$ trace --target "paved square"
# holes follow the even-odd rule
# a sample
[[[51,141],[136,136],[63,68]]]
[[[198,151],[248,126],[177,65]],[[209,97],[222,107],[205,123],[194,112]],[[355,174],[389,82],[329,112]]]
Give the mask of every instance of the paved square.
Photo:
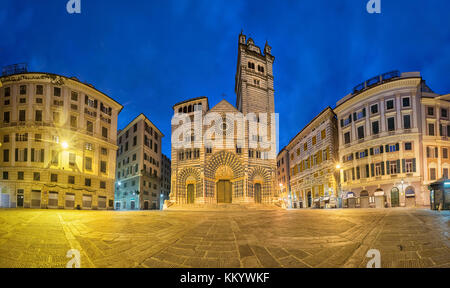
[[[368,209],[307,210],[179,211],[147,211],[129,212],[107,211],[23,210],[0,210],[0,267],[65,267],[68,260],[65,255],[69,249],[78,249],[81,253],[81,267],[365,267],[369,259],[365,256],[369,249],[378,249],[381,253],[381,267],[450,267],[450,211],[438,212],[426,210],[397,208],[384,210]]]

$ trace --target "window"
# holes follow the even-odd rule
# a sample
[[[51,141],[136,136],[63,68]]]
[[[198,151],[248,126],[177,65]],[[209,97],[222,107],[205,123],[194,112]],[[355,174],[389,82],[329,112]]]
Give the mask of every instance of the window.
[[[399,144],[397,143],[398,144],[386,145],[388,149],[387,150],[386,152],[395,152],[399,151]]]
[[[395,118],[393,117],[391,117],[387,119],[388,125],[388,131],[395,131]]]
[[[3,143],[9,143],[10,142],[10,138],[9,134],[5,134],[3,137]]]
[[[19,89],[20,91],[19,90],[20,95],[25,95],[27,92],[27,86],[25,85],[21,85]]]
[[[23,122],[26,121],[26,110],[20,110],[19,113],[19,121]]]
[[[58,175],[56,174],[51,174],[51,182],[58,182]]]
[[[372,134],[375,135],[379,134],[379,121],[376,121],[372,122]]]
[[[406,129],[411,129],[411,116],[409,115],[403,115],[403,128]]]
[[[429,123],[428,126],[428,135],[431,136],[435,136],[435,127],[433,123]]]
[[[306,142],[304,144],[304,151],[307,151],[308,146]]]
[[[43,85],[36,85],[36,95],[43,95]]]
[[[430,168],[430,180],[436,180],[436,169],[434,168]]]
[[[90,187],[91,185],[91,179],[89,178],[85,178],[85,186],[86,186]]]
[[[391,174],[397,174],[399,173],[397,163],[397,161],[393,161],[389,162],[390,175]]]
[[[407,173],[411,173],[415,172],[413,170],[413,159],[406,159],[405,162],[405,172]]]
[[[315,145],[317,143],[317,139],[316,136],[313,136],[312,139],[312,145]]]
[[[71,128],[77,128],[77,117],[73,115],[71,115],[70,118],[70,124]]]
[[[258,71],[264,73],[264,67],[259,65],[258,66]]]
[[[54,87],[54,91],[53,95],[59,97],[61,96],[61,88],[59,87]]]
[[[53,122],[57,124],[59,124],[60,120],[60,116],[59,112],[53,112]]]
[[[434,116],[434,107],[427,107],[427,115],[430,116]]]
[[[42,110],[36,110],[35,113],[35,121],[38,122],[42,122]]]
[[[24,172],[23,171],[19,171],[18,174],[18,180],[24,180]]]
[[[108,152],[107,148],[102,147],[101,150],[101,154],[106,156],[107,154],[108,156]]]
[[[136,132],[137,130],[137,124],[138,123],[134,124],[133,128],[133,132]]]
[[[255,69],[255,64],[251,62],[248,62],[248,68],[251,69]]]
[[[20,98],[19,101],[19,103],[24,104],[25,104],[27,99],[25,98]]]
[[[377,114],[378,112],[378,104],[375,104],[371,106],[371,113],[373,114]]]
[[[448,118],[448,110],[445,108],[441,108],[441,118]]]
[[[40,172],[34,172],[33,175],[33,180],[36,181],[40,181]]]
[[[411,151],[412,149],[412,143],[411,142],[407,142],[404,144],[405,150],[406,151]]]
[[[402,98],[402,107],[407,108],[405,107],[410,107],[410,98],[408,97],[404,97],[406,98]]]
[[[443,148],[442,151],[442,156],[444,159],[448,159],[448,149],[447,148]]]
[[[92,158],[90,157],[85,157],[85,169],[88,170],[92,170]]]
[[[325,139],[326,137],[326,130],[325,129],[321,131],[321,139]]]
[[[100,188],[102,189],[106,189],[106,182],[104,181],[100,181]]]
[[[3,180],[8,180],[9,176],[8,172],[6,171],[4,171],[3,174]]]
[[[68,176],[68,184],[75,184],[75,176]]]
[[[104,138],[108,138],[108,129],[106,127],[102,127],[102,135]]]
[[[386,103],[386,108],[387,110],[391,110],[394,109],[394,100],[387,100]]]
[[[9,97],[10,95],[10,90],[11,92],[10,87],[5,87],[4,90],[4,97]]]
[[[43,99],[41,98],[36,98],[36,103],[38,104],[42,104],[43,103]]]
[[[4,123],[9,123],[10,121],[10,112],[4,112],[4,118],[3,116]]]
[[[100,169],[102,173],[106,173],[107,168],[107,164],[106,161],[101,161]]]
[[[344,135],[344,142],[345,144],[349,144],[351,140],[350,139],[350,132],[346,132]],[[305,144],[306,146],[306,143]]]
[[[42,142],[42,134],[35,134],[35,142]]]
[[[91,121],[87,121],[86,124],[86,128],[87,132],[92,133],[93,133],[93,123]]]
[[[3,152],[3,162],[9,162],[9,149],[4,149]]]
[[[73,91],[71,93],[71,100],[74,101],[78,101],[78,93]]]
[[[136,146],[137,144],[137,136],[134,136],[133,139],[133,146]]]
[[[444,179],[448,179],[448,168],[443,168],[443,177]]]
[[[358,136],[359,141],[360,139],[364,139],[364,126],[361,126],[357,128]]]
[[[74,165],[76,164],[76,154],[74,153],[69,153],[69,165],[73,166]]]
[[[93,144],[91,143],[86,142],[85,145],[85,150],[92,151],[93,151]]]

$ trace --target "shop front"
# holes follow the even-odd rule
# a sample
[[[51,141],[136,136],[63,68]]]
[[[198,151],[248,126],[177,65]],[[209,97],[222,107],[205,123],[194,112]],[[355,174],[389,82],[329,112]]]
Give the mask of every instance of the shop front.
[[[438,181],[430,184],[429,186],[430,194],[430,205],[432,210],[450,210],[450,180],[444,179],[442,179]]]

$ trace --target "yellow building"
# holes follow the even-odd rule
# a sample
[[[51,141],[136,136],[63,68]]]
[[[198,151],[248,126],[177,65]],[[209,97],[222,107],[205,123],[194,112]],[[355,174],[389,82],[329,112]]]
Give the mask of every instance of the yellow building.
[[[0,173],[1,207],[88,209],[113,209],[116,154],[117,117],[122,108],[120,104],[96,89],[92,85],[83,83],[76,79],[48,73],[33,73],[21,72],[0,77],[3,86],[0,89],[0,111],[1,123],[0,132],[1,148]]]
[[[291,140],[287,147],[289,155],[289,160],[290,172],[289,176],[291,196],[296,207],[303,208],[313,207],[317,208],[336,207],[337,205],[338,188],[336,168],[337,156],[338,149],[337,144],[337,123],[336,116],[331,108],[329,106],[320,113]]]
[[[401,207],[428,206],[430,202],[428,184],[442,177],[448,178],[449,160],[448,152],[449,146],[448,135],[450,135],[449,106],[450,96],[436,94],[426,85],[419,72],[402,73],[394,71],[372,78],[355,87],[354,91],[339,101],[335,109],[339,122],[339,156],[342,168],[341,177],[343,194],[356,199],[355,207]]]

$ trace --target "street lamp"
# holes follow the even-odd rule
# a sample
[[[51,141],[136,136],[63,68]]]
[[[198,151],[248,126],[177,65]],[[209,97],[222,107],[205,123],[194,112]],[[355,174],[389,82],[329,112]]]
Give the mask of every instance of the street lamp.
[[[67,142],[65,141],[64,140],[61,144],[61,145],[63,149],[67,149],[69,146]]]
[[[341,179],[342,167],[340,163],[336,164],[336,170],[340,171],[339,172],[338,187],[338,205],[340,209],[342,206],[342,192]]]

